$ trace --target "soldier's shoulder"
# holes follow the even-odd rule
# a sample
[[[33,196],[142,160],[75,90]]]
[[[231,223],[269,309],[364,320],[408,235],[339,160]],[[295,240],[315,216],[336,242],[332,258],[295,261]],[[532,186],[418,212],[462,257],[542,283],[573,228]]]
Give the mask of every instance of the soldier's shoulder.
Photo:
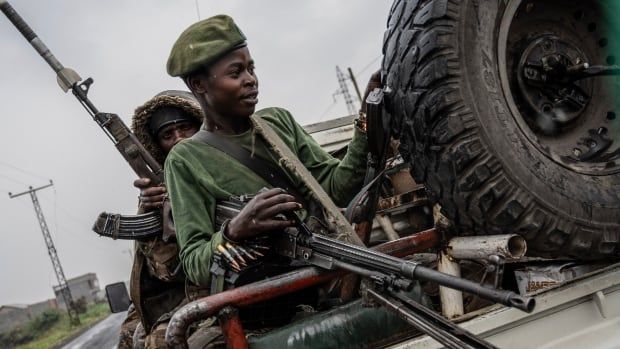
[[[288,119],[292,118],[292,117],[291,113],[287,110],[283,108],[279,107],[268,107],[259,110],[255,112],[255,115],[257,115],[264,119]]]
[[[277,129],[284,130],[287,132],[292,132],[295,128],[296,123],[291,113],[287,110],[283,108],[279,107],[269,107],[256,111],[255,114],[260,117],[264,120],[268,122],[271,126]]]
[[[177,161],[181,161],[187,157],[186,155],[196,152],[194,148],[200,143],[190,138],[182,140],[181,141],[174,146],[169,153],[166,158],[166,162]]]

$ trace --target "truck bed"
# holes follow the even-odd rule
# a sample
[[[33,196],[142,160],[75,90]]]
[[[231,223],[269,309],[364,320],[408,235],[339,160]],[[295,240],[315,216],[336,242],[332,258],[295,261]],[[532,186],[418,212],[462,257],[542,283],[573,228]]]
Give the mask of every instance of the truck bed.
[[[514,309],[501,306],[492,306],[465,315],[456,321],[462,327],[484,338],[500,348],[563,348],[620,348],[620,262],[555,286],[532,294],[536,299],[537,304],[535,310],[530,314]],[[390,347],[394,349],[419,348],[442,348],[440,344],[428,336],[421,336]]]

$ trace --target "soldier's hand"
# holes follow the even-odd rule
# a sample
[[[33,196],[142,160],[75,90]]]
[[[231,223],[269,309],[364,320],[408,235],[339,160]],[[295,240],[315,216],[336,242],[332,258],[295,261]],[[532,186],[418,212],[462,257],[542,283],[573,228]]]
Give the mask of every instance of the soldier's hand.
[[[250,201],[246,205],[229,223],[224,233],[227,238],[234,241],[239,241],[268,231],[281,229],[294,226],[295,222],[291,220],[282,219],[276,215],[295,211],[299,209],[303,206],[295,201],[295,197],[286,193],[283,189],[278,188],[274,188],[257,195]]]
[[[168,196],[165,186],[162,185],[158,186],[151,185],[150,179],[146,178],[140,178],[135,180],[133,184],[136,188],[140,189],[139,201],[139,205],[140,209],[144,212],[150,211],[161,207]]]

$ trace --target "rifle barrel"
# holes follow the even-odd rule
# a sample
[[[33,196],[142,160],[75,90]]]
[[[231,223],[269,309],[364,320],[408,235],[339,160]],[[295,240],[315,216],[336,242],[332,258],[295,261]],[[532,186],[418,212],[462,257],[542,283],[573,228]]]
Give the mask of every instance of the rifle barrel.
[[[415,262],[404,260],[375,251],[345,243],[322,235],[312,234],[305,242],[315,251],[351,264],[363,266],[381,272],[390,272],[405,278],[412,280],[416,279],[434,282],[443,286],[473,294],[500,304],[520,309],[527,312],[533,311],[535,304],[535,299],[531,297],[525,297],[511,291],[489,288],[468,280],[456,277],[422,266]]]
[[[387,294],[382,294],[374,290],[370,289],[366,291],[370,297],[382,305],[413,326],[436,340],[447,348],[454,349],[498,349],[494,345],[464,329],[450,322],[438,314],[413,301],[392,292],[387,292]]]
[[[15,10],[7,0],[0,0],[0,9],[26,39],[54,70],[57,73],[61,71],[64,67],[55,57],[43,42],[39,39],[37,35]]]

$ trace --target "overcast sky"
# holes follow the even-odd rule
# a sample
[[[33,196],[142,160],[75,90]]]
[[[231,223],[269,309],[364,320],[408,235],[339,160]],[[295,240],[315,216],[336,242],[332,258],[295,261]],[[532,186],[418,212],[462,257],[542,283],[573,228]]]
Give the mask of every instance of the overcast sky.
[[[165,65],[171,45],[183,30],[199,19],[222,13],[231,14],[248,38],[249,47],[255,61],[260,82],[259,108],[277,106],[288,108],[302,125],[347,115],[347,109],[342,96],[332,96],[339,88],[334,67],[351,68],[357,75],[359,86],[363,89],[371,72],[380,67],[381,43],[391,0],[231,1],[183,0],[175,1],[149,0],[119,1],[70,0],[60,1],[15,0],[10,2],[63,64],[74,69],[84,78],[95,78],[89,96],[100,111],[118,113],[128,125],[134,108],[162,90],[184,88],[181,81],[166,75]],[[102,285],[129,279],[132,243],[97,237],[90,229],[100,211],[134,213],[137,205],[137,192],[131,184],[135,176],[109,141],[72,95],[63,93],[57,85],[54,73],[4,16],[0,14],[0,97],[0,224],[2,241],[0,245],[0,304],[29,303],[53,297],[52,286],[57,282],[29,196],[9,199],[7,192],[23,192],[30,185],[38,187],[52,179],[56,186],[37,192],[67,279],[89,272],[96,272]]]

